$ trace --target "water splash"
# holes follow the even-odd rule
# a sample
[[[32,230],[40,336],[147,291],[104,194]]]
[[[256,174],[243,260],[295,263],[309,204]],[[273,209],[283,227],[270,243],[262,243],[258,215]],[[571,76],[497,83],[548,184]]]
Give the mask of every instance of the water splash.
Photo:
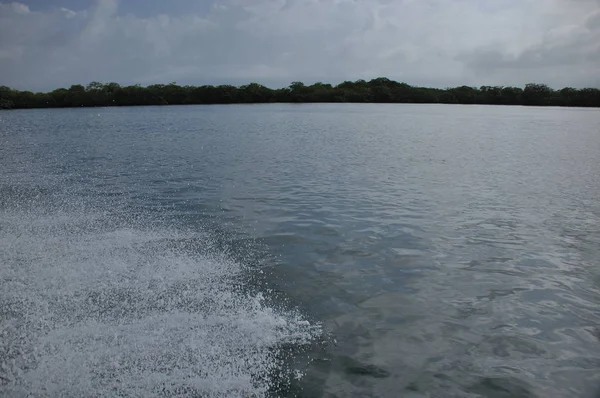
[[[0,396],[253,396],[260,397],[277,387],[273,384],[285,367],[282,346],[307,346],[320,332],[318,325],[312,325],[295,312],[273,309],[261,293],[249,293],[244,284],[244,265],[216,249],[209,233],[162,227],[144,228],[112,218],[104,212],[46,212],[13,209],[0,212],[0,317]]]

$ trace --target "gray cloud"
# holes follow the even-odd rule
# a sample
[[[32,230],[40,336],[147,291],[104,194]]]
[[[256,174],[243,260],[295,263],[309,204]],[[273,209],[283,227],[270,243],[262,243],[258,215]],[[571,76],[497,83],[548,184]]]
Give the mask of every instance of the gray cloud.
[[[480,76],[489,76],[509,84],[509,80],[514,83],[539,82],[548,81],[556,86],[600,86],[600,10],[595,11],[591,9],[592,13],[570,24],[558,25],[546,31],[539,41],[526,47],[517,53],[511,53],[504,51],[500,48],[480,48],[466,54],[462,54],[462,58],[471,69]]]
[[[181,84],[228,83],[239,84],[256,81],[272,86],[283,86],[293,80],[338,82],[343,80],[384,76],[414,84],[438,86],[496,84],[523,84],[530,81],[542,81],[554,86],[599,86],[600,1],[595,0],[498,0],[491,2],[468,0],[222,0],[215,2],[208,13],[143,16],[120,13],[117,0],[99,0],[94,8],[78,12],[64,9],[36,12],[19,3],[0,5],[0,83],[19,88],[42,90],[95,80],[145,84],[175,81]]]

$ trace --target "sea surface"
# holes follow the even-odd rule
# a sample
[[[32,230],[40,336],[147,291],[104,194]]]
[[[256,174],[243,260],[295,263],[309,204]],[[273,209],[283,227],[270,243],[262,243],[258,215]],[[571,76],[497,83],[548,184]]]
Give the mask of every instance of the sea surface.
[[[245,397],[594,397],[600,396],[600,111],[592,109],[427,105],[328,104],[135,107],[4,111],[0,113],[0,397],[141,397],[164,396]]]

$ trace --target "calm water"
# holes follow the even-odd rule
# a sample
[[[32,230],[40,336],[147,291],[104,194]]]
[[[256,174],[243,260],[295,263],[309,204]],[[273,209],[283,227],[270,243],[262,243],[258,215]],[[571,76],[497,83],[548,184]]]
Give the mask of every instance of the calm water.
[[[120,396],[489,397],[593,397],[600,392],[600,118],[599,110],[507,107],[395,105],[266,105],[260,106],[154,107],[0,112],[0,396]]]

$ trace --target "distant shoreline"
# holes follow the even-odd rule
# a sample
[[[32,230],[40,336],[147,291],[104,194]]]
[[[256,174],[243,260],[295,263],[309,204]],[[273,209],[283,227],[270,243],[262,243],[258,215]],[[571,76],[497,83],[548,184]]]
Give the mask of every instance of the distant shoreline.
[[[560,90],[555,90],[543,84],[528,83],[524,88],[493,86],[470,87],[466,86],[444,89],[417,87],[383,78],[377,78],[369,81],[359,80],[354,82],[346,81],[336,86],[330,84],[318,83],[308,86],[300,82],[294,82],[287,88],[273,89],[254,83],[237,87],[231,85],[209,86],[180,86],[174,83],[166,85],[158,84],[143,87],[139,85],[121,87],[118,83],[103,83],[93,82],[87,85],[73,85],[69,89],[61,88],[45,93],[15,90],[5,86],[0,86],[0,109],[62,108],[132,106],[246,104],[289,103],[375,103],[511,105],[577,107],[600,107],[600,89],[592,88],[576,89],[567,87]]]

